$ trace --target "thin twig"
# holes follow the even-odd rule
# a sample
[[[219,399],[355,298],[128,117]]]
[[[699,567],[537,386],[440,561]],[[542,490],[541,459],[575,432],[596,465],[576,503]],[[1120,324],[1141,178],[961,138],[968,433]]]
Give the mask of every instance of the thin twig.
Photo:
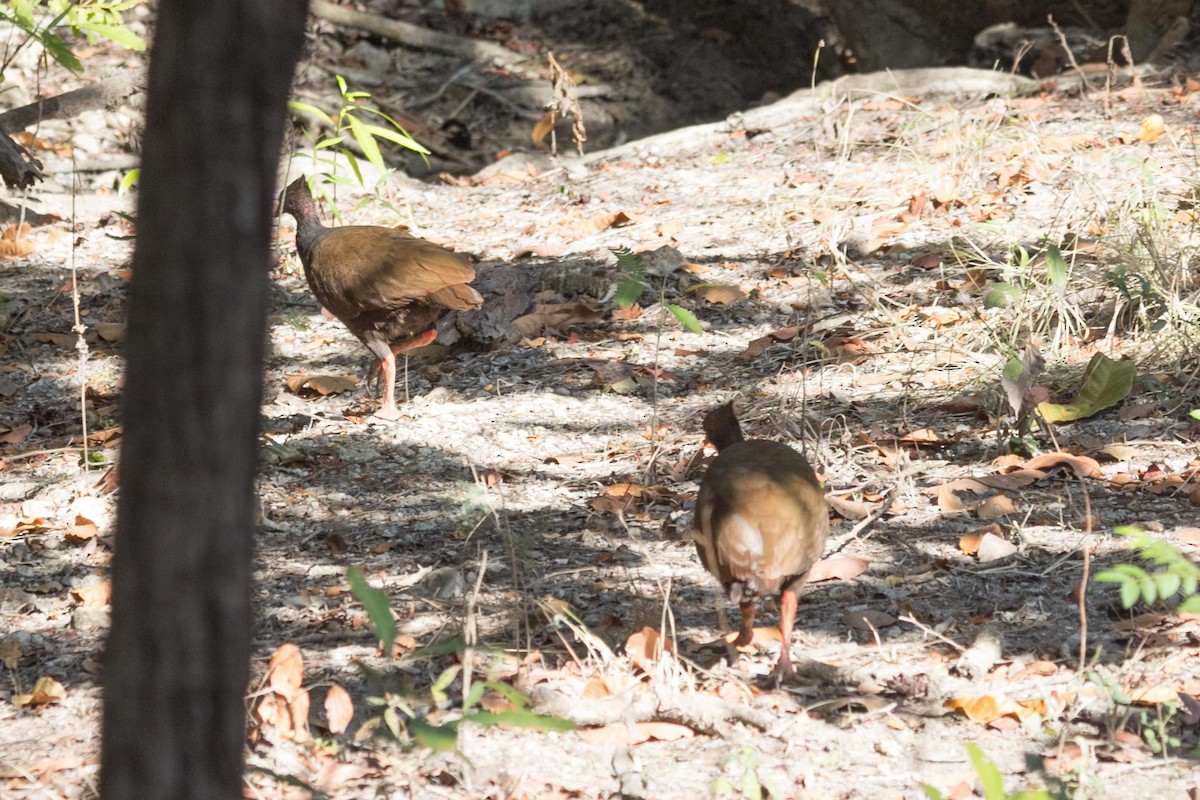
[[[1063,32],[1055,22],[1052,15],[1048,15],[1048,22],[1055,32],[1072,68],[1078,75],[1084,90],[1084,96],[1090,99],[1091,94],[1094,90],[1094,88],[1076,60],[1074,54],[1071,49]]]
[[[898,618],[901,621],[914,625],[928,635],[933,637],[957,649],[960,653],[965,652],[967,648],[963,646],[930,627],[919,621],[910,615],[903,615]]]
[[[84,335],[87,329],[82,322],[80,308],[80,297],[76,259],[76,241],[73,237],[70,253],[70,266],[74,323],[71,330],[77,334],[76,347],[79,358],[78,376],[80,383],[80,391],[79,398],[82,441],[83,471],[90,471],[91,464],[88,443],[87,404],[87,360],[89,349]],[[72,171],[71,209],[72,231],[76,224],[76,205],[78,181],[78,174]]]
[[[1083,491],[1085,508],[1084,529],[1086,539],[1083,546],[1083,566],[1079,594],[1080,641],[1079,648],[1079,663],[1078,667],[1079,675],[1082,676],[1086,667],[1088,625],[1087,608],[1086,602],[1089,577],[1092,544],[1090,536],[1092,532],[1092,521],[1090,495],[1086,483],[1082,477],[1077,477]]]
[[[480,563],[474,587],[467,599],[467,605],[463,627],[464,649],[463,656],[462,693],[464,706],[463,712],[469,711],[464,705],[471,693],[474,647],[478,640],[478,630],[476,609],[488,561],[488,551],[483,548]]]

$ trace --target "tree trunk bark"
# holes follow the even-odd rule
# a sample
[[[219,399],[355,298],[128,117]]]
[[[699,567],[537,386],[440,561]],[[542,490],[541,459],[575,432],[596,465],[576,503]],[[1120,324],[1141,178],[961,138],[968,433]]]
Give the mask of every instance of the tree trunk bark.
[[[106,800],[241,798],[251,618],[252,531],[273,193],[288,90],[302,42],[306,0],[161,0],[151,65],[129,317],[118,526],[113,568],[113,622],[105,661],[101,795]]]

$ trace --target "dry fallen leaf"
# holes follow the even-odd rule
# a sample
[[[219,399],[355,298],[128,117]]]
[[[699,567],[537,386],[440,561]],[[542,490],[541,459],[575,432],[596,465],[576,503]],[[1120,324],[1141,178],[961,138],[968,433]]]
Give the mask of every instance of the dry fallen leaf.
[[[992,525],[969,532],[960,537],[958,544],[961,551],[966,555],[975,555],[978,551],[981,543],[984,537],[989,534],[998,536],[1003,532],[998,524],[993,523]]]
[[[964,512],[967,507],[960,497],[953,491],[951,483],[947,482],[938,487],[937,498],[937,503],[939,510],[945,514],[954,514]]]
[[[1053,452],[1034,457],[1028,460],[1024,466],[1029,469],[1039,470],[1047,473],[1056,467],[1063,466],[1069,468],[1079,477],[1103,477],[1099,464],[1096,460],[1086,456],[1079,456],[1064,452]]]
[[[1173,530],[1172,534],[1176,540],[1184,544],[1193,545],[1200,545],[1200,528],[1188,526],[1181,526]]]
[[[986,563],[1007,557],[1017,551],[1016,545],[993,533],[987,533],[982,537],[977,550],[978,560],[982,563]]]
[[[953,698],[945,702],[945,706],[953,710],[961,710],[972,721],[986,724],[1005,716],[1011,716],[1021,721],[1035,714],[1045,714],[1047,709],[1045,702],[1041,700],[1031,700],[1017,701],[1002,695],[986,695],[978,697],[967,697]]]
[[[614,320],[628,321],[637,319],[641,317],[643,313],[642,307],[638,303],[633,303],[629,307],[613,309],[612,316]]]
[[[293,394],[299,394],[305,389],[323,396],[335,394],[352,390],[357,385],[357,378],[349,376],[319,375],[298,374],[285,376],[285,381],[288,388]]]
[[[649,627],[644,627],[641,631],[630,635],[626,641],[625,648],[633,664],[645,672],[650,673],[663,653],[674,653],[674,643],[671,639],[662,637],[657,631]]]
[[[874,609],[864,609],[847,612],[842,618],[842,624],[851,629],[871,632],[897,623],[897,618],[885,612]]]
[[[65,538],[69,541],[77,542],[84,541],[94,538],[100,534],[97,525],[92,521],[82,516],[77,515],[73,523],[68,525],[65,532]]]
[[[126,327],[125,323],[115,322],[99,322],[95,324],[95,328],[100,338],[107,342],[119,342],[125,338],[126,331]]]
[[[989,498],[981,503],[975,511],[981,520],[992,520],[1017,513],[1017,507],[1014,501],[1006,495],[1001,494]]]
[[[26,424],[6,430],[0,434],[0,444],[21,444],[33,433],[33,425]]]
[[[827,495],[826,499],[827,505],[843,519],[858,521],[865,519],[869,516],[873,508],[873,504],[853,500],[847,497],[836,495]]]
[[[73,333],[63,333],[46,332],[42,333],[35,333],[31,335],[32,340],[38,342],[52,344],[67,349],[74,349],[78,341],[78,335]]]
[[[1132,689],[1127,692],[1133,702],[1142,705],[1156,705],[1168,703],[1179,704],[1179,694],[1177,690],[1168,686],[1159,685],[1142,689]]]
[[[22,651],[21,646],[19,641],[15,639],[5,639],[0,642],[0,664],[10,670],[16,670]]]
[[[564,303],[560,304],[537,304],[532,313],[517,318],[509,324],[516,337],[530,339],[544,332],[549,332],[571,325],[598,321],[604,318],[605,311],[601,306],[587,303]]]
[[[629,724],[617,723],[600,727],[580,729],[577,734],[585,742],[594,746],[609,747],[619,747],[637,744],[652,740],[669,741],[692,737],[695,733],[689,728],[675,723],[651,721]]]
[[[61,683],[48,676],[43,676],[37,680],[31,692],[27,694],[14,694],[11,701],[16,708],[39,707],[59,702],[66,697],[65,689]]]
[[[1165,122],[1162,116],[1158,114],[1152,114],[1140,122],[1138,133],[1135,139],[1147,143],[1155,141],[1166,133],[1166,129]]]
[[[77,600],[84,608],[101,608],[109,605],[111,597],[111,581],[104,580],[80,587],[71,591],[71,596]]]
[[[9,225],[0,238],[0,258],[10,258],[28,255],[34,252],[35,248],[33,244],[27,237],[31,230],[26,222],[19,226]]]
[[[865,572],[872,561],[867,557],[848,555],[834,555],[817,562],[811,569],[809,573],[808,582],[813,583],[832,579],[849,580]]]
[[[718,283],[702,283],[689,288],[688,292],[694,294],[706,302],[721,305],[728,305],[743,299],[747,296],[738,286]]]
[[[756,358],[776,343],[789,342],[797,337],[801,329],[797,326],[789,326],[771,332],[764,336],[752,341],[743,353],[743,358],[749,359]]]
[[[631,224],[634,220],[633,216],[622,211],[607,213],[602,213],[587,219],[578,221],[565,227],[565,232],[569,232],[579,236],[588,236],[609,229]]]
[[[299,691],[303,681],[303,659],[300,649],[294,643],[285,643],[277,648],[270,659],[268,677],[271,688],[278,694],[289,700]]]
[[[330,687],[325,697],[324,708],[328,723],[330,732],[336,734],[344,732],[347,728],[354,715],[353,702],[348,692],[338,684],[334,683]]]
[[[641,686],[641,682],[632,675],[626,674],[624,675],[603,675],[590,678],[586,683],[582,692],[583,697],[591,699],[600,699],[618,694],[627,690]]]

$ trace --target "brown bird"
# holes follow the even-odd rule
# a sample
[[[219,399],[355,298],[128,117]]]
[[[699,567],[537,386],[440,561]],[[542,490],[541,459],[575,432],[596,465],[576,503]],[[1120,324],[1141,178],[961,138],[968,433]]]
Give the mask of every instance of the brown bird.
[[[381,368],[383,381],[382,405],[377,416],[391,420],[399,418],[394,399],[395,355],[433,342],[438,334],[433,324],[447,311],[478,309],[484,298],[468,284],[475,278],[475,270],[462,256],[430,242],[390,228],[375,226],[345,226],[331,229],[322,225],[304,175],[286,187],[282,210],[296,218],[296,244],[310,288],[318,301],[353,333],[377,358],[370,374]]]
[[[782,649],[774,672],[776,684],[792,676],[790,640],[801,590],[811,567],[822,555],[828,528],[828,515],[822,489],[811,466],[798,452],[780,442],[744,439],[732,402],[709,411],[702,422],[708,439],[719,451],[702,481],[696,506],[693,536],[702,565],[719,580],[731,600],[740,604],[741,624],[734,646],[751,644],[757,596],[779,592]]]

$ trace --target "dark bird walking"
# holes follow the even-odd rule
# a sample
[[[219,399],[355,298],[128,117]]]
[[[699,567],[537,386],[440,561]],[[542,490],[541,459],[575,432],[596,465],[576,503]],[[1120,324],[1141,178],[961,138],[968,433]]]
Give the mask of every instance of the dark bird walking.
[[[470,284],[476,272],[462,256],[430,242],[390,228],[378,226],[347,226],[330,229],[322,225],[304,175],[287,186],[282,209],[297,220],[296,244],[309,286],[318,301],[356,336],[377,358],[371,372],[381,369],[383,382],[382,404],[377,416],[391,421],[400,417],[394,401],[395,355],[432,343],[438,335],[434,324],[446,311],[479,309],[484,299]]]
[[[798,452],[780,442],[744,439],[732,402],[707,412],[703,424],[706,435],[719,452],[702,481],[696,507],[693,533],[699,557],[706,569],[718,579],[732,601],[739,603],[742,622],[734,645],[745,646],[752,642],[756,597],[779,592],[782,649],[774,672],[777,683],[792,676],[790,641],[801,590],[811,567],[823,553],[828,527],[828,515],[822,489],[811,466]]]

